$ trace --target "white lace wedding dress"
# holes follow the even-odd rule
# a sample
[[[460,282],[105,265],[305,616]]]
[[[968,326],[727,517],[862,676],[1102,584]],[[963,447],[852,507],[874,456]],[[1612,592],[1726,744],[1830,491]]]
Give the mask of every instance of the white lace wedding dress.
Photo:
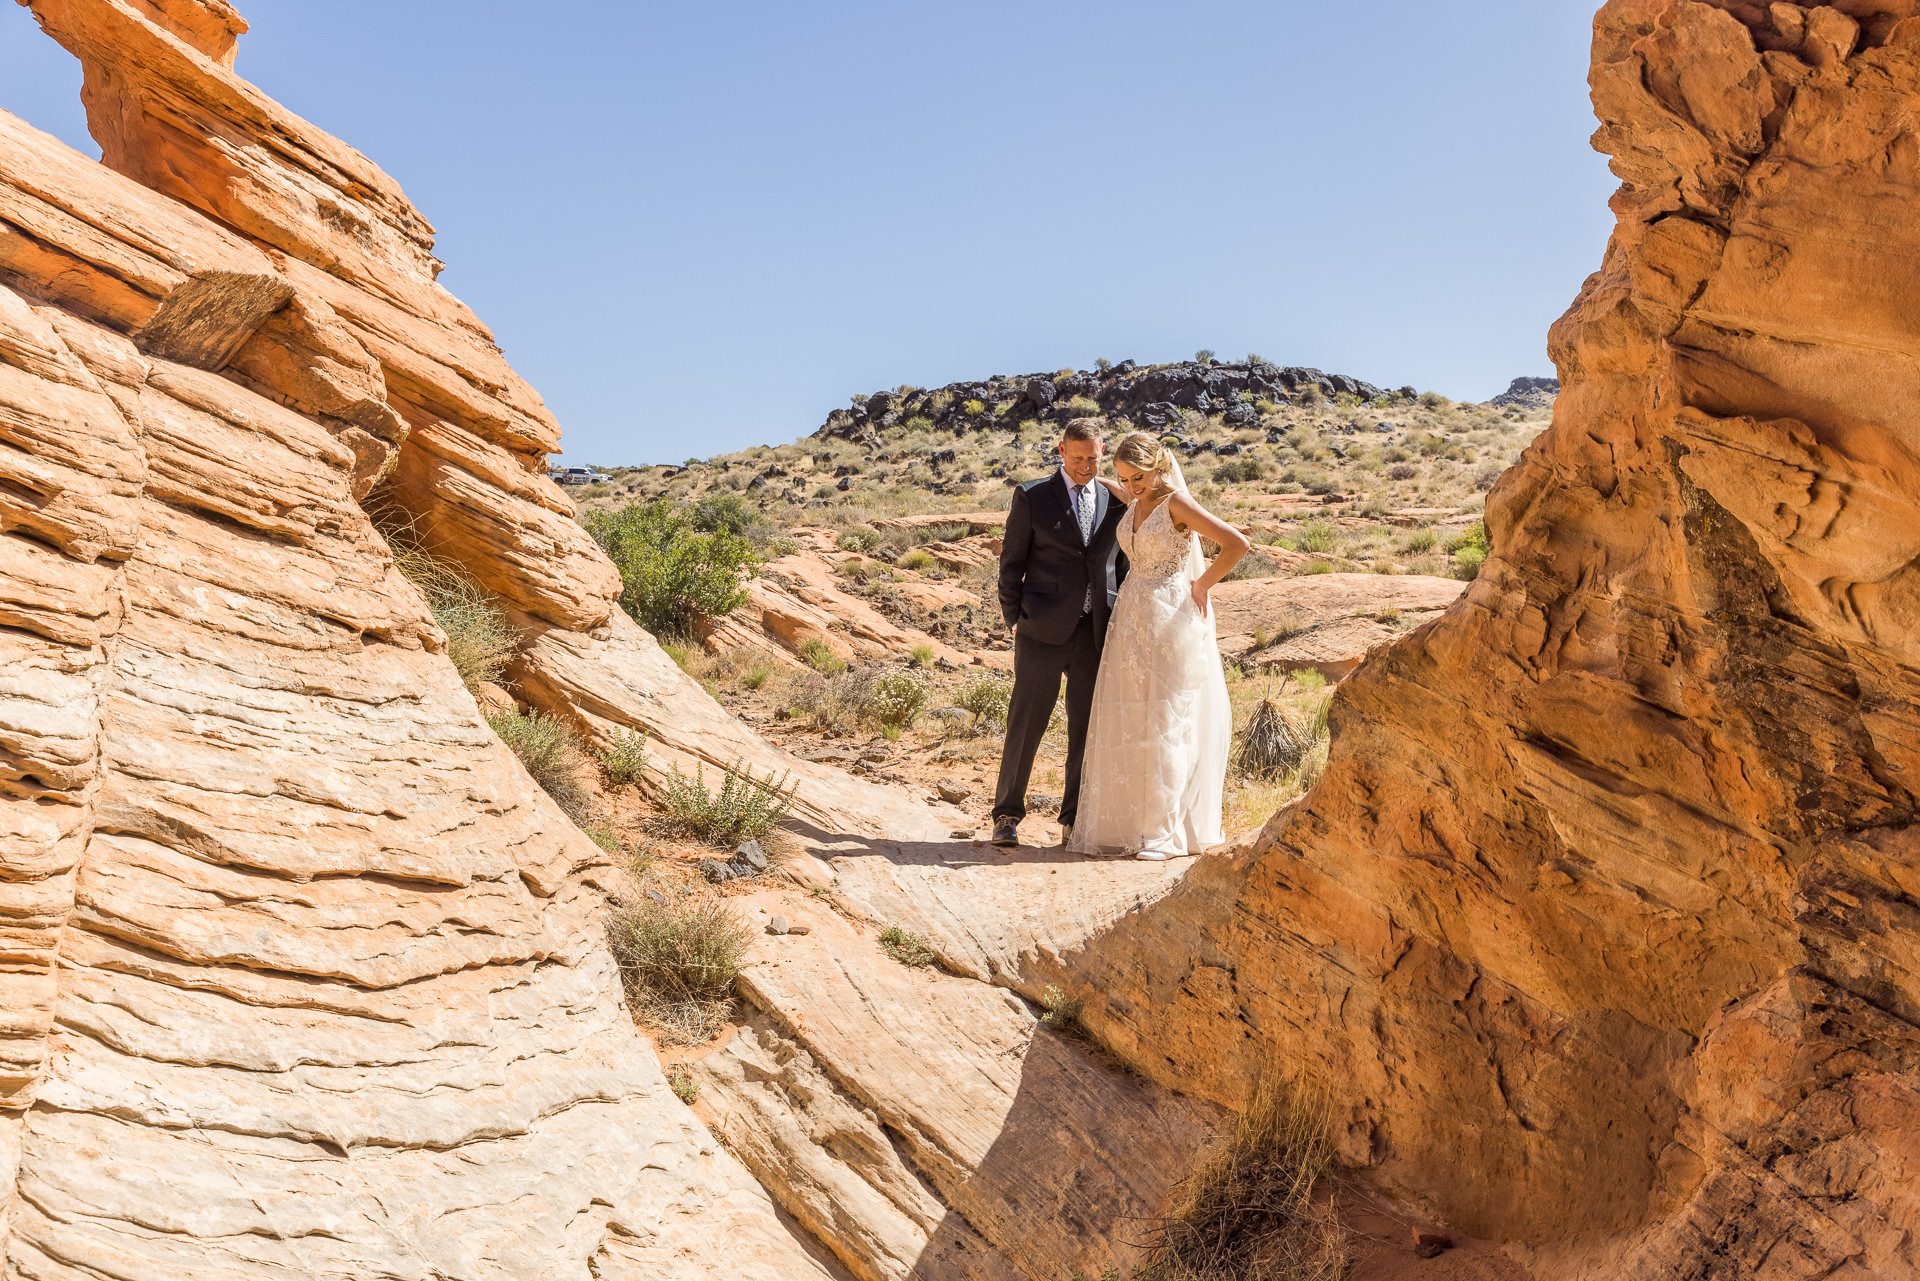
[[[1195,533],[1181,534],[1171,520],[1170,499],[1162,500],[1135,531],[1131,509],[1121,522],[1117,535],[1130,567],[1112,613],[1097,680],[1084,758],[1078,812],[1068,849],[1084,853],[1157,851],[1170,856],[1195,853],[1222,841],[1222,795],[1232,730],[1232,715],[1217,645],[1213,610],[1203,617],[1191,598],[1190,586],[1203,567]]]

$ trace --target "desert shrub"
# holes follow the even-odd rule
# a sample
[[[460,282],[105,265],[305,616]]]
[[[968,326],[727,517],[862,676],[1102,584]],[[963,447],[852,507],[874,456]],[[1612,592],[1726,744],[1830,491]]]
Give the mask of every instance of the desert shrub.
[[[1252,482],[1263,478],[1267,473],[1267,466],[1256,458],[1243,458],[1222,463],[1213,470],[1212,479],[1218,483]]]
[[[661,1029],[660,1041],[667,1044],[691,1044],[705,1041],[726,1019],[731,1009],[732,985],[745,958],[751,936],[747,924],[719,899],[659,899],[641,892],[615,909],[607,921],[607,936],[633,1010]]]
[[[692,838],[719,848],[732,848],[747,840],[758,839],[778,825],[790,810],[798,785],[788,774],[776,780],[770,769],[764,781],[755,777],[751,769],[738,760],[724,768],[719,792],[710,791],[704,779],[704,765],[696,765],[696,774],[689,778],[674,765],[664,779],[661,802],[666,824]]]
[[[923,968],[931,965],[935,959],[935,954],[922,936],[905,930],[896,925],[890,925],[880,933],[878,941],[881,948],[889,957],[911,968]]]
[[[595,818],[578,825],[583,833],[598,846],[610,854],[619,854],[624,847],[614,823],[604,818]]]
[[[1435,392],[1429,391],[1419,394],[1418,401],[1421,406],[1431,411],[1437,411],[1448,406],[1452,403],[1445,397]]]
[[[1460,534],[1448,540],[1447,551],[1452,555],[1457,577],[1470,581],[1475,578],[1489,555],[1490,549],[1484,520],[1477,520]]]
[[[1419,470],[1417,466],[1409,462],[1394,463],[1388,470],[1388,476],[1392,479],[1398,481],[1411,480],[1419,475]]]
[[[1339,532],[1337,528],[1328,522],[1310,519],[1302,524],[1293,541],[1296,550],[1309,553],[1324,553],[1332,550],[1337,543]]]
[[[1314,743],[1311,724],[1270,697],[1262,699],[1241,734],[1234,758],[1235,767],[1242,773],[1253,778],[1272,779],[1291,773],[1297,769]]]
[[[611,512],[588,512],[582,523],[617,566],[624,584],[620,604],[636,621],[657,635],[688,636],[702,618],[722,616],[745,602],[744,580],[757,574],[762,557],[745,537],[722,528],[701,532],[691,517],[670,500],[661,499]]]
[[[761,659],[756,659],[748,662],[742,669],[738,678],[741,685],[750,690],[760,690],[773,675],[774,669],[772,662]]]
[[[925,669],[930,668],[935,660],[935,652],[931,646],[925,643],[913,645],[908,659],[916,668]]]
[[[968,418],[977,418],[987,413],[987,406],[981,399],[973,398],[965,401],[962,405],[962,414]]]
[[[676,1097],[689,1106],[697,1100],[700,1088],[698,1082],[685,1067],[676,1067],[668,1075],[669,1084]]]
[[[915,571],[925,570],[934,564],[933,556],[925,551],[916,549],[907,553],[901,557],[898,563],[902,568]]]
[[[647,735],[643,730],[639,732],[622,729],[614,731],[609,747],[595,754],[608,782],[617,785],[638,781],[645,771]]]
[[[1279,567],[1272,559],[1255,549],[1247,552],[1234,566],[1227,576],[1225,581],[1276,577],[1280,572]]]
[[[968,537],[971,533],[971,526],[964,522],[944,522],[933,525],[921,527],[915,531],[915,541],[919,543],[950,542]]]
[[[1347,1230],[1328,1197],[1314,1195],[1333,1168],[1334,1146],[1326,1101],[1302,1089],[1290,1089],[1271,1073],[1257,1085],[1252,1099],[1227,1140],[1181,1182],[1172,1211],[1150,1231],[1149,1272],[1159,1281],[1338,1281],[1350,1264],[1351,1248]]]
[[[1413,555],[1431,553],[1438,544],[1437,535],[1430,529],[1421,529],[1408,536],[1401,545],[1402,554]]]
[[[862,668],[848,668],[843,664],[836,672],[815,674],[804,679],[794,689],[792,703],[794,710],[808,717],[817,727],[849,730],[873,718],[877,680],[872,671]]]
[[[900,728],[911,724],[924,710],[931,692],[926,677],[917,671],[897,670],[880,675],[875,681],[870,715],[884,728]]]
[[[862,553],[870,551],[880,543],[882,537],[876,530],[866,526],[855,526],[842,532],[836,540],[836,546],[843,551]]]
[[[920,432],[931,431],[935,425],[932,419],[923,414],[916,414],[907,418],[903,425],[906,430]]]
[[[517,638],[497,601],[456,566],[432,556],[402,537],[389,533],[395,567],[422,591],[434,620],[447,637],[447,655],[468,690],[477,690],[482,683],[497,680],[517,649]]]
[[[972,676],[963,683],[955,699],[955,705],[968,712],[972,718],[973,732],[1001,732],[1005,730],[1012,691],[1012,681],[1010,676],[995,672]]]
[[[512,710],[487,714],[486,722],[526,768],[531,777],[577,825],[590,821],[590,799],[576,777],[582,762],[582,753],[572,729],[561,719],[534,710],[524,715]]]
[[[1077,1035],[1083,1031],[1080,1021],[1084,1003],[1080,997],[1068,997],[1057,985],[1049,984],[1043,991],[1041,1002],[1046,1011],[1040,1021],[1064,1034]]]
[[[749,540],[757,544],[765,542],[779,532],[778,527],[755,506],[737,494],[710,494],[698,500],[692,511],[691,520],[694,529],[703,533],[726,532]]]
[[[1489,491],[1499,479],[1504,469],[1499,466],[1487,466],[1480,469],[1476,474],[1474,480],[1474,487],[1477,491],[1484,492]]]
[[[846,670],[847,665],[824,640],[813,637],[802,642],[797,649],[797,656],[817,673],[835,674]]]

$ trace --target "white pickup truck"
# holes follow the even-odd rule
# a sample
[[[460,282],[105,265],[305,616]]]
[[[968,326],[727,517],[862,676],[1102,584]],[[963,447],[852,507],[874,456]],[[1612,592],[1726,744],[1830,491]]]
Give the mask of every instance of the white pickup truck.
[[[608,476],[586,467],[554,468],[550,473],[551,480],[563,485],[586,485],[606,481]]]

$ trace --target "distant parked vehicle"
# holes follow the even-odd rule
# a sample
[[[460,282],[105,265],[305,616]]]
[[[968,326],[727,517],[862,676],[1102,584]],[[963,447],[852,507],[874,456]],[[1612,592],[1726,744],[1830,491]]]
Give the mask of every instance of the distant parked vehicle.
[[[607,481],[608,476],[586,467],[568,467],[570,468],[554,469],[550,474],[552,479],[561,485],[585,485]]]

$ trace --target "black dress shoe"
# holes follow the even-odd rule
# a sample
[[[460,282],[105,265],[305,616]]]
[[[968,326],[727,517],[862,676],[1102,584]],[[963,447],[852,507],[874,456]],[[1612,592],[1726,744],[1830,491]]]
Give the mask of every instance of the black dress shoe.
[[[1017,847],[1019,843],[1016,819],[1000,819],[995,822],[991,842],[995,847]]]

